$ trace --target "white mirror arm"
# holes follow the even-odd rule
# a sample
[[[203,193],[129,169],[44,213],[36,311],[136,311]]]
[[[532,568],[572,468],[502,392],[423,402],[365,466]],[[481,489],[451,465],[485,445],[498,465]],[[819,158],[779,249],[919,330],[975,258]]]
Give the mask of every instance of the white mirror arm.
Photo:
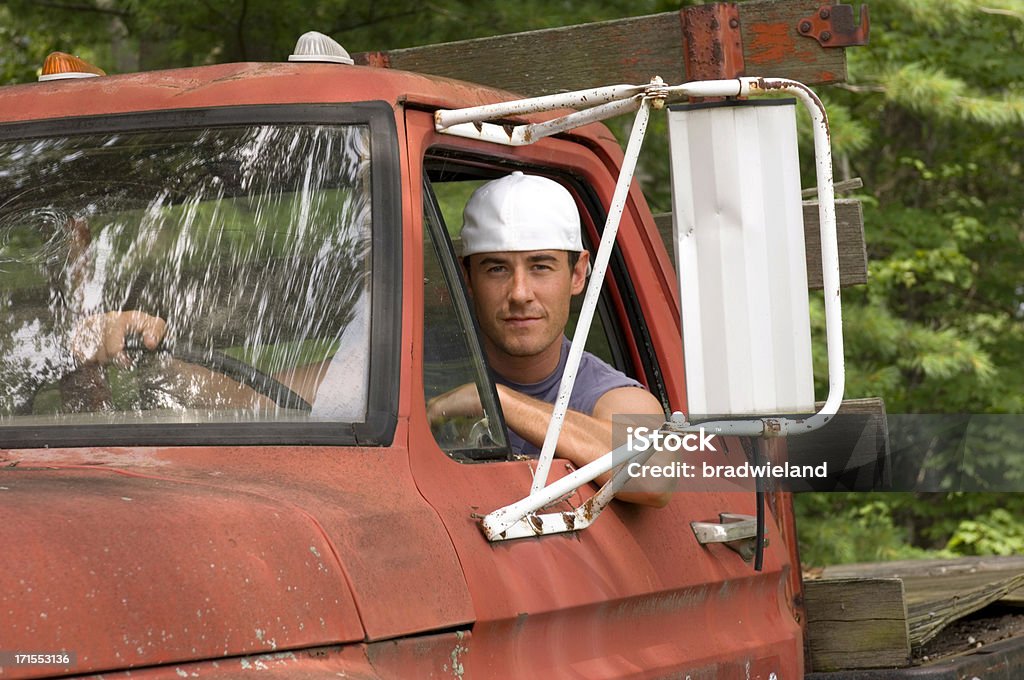
[[[537,493],[545,486],[555,450],[595,312],[626,203],[629,190],[649,120],[651,101],[645,96],[636,115],[604,227],[588,285],[571,344],[552,415],[540,455],[531,490],[531,495]]]
[[[514,503],[491,512],[481,520],[481,527],[489,541],[497,541],[578,530],[590,525],[629,479],[628,468],[630,464],[642,464],[655,452],[653,448],[645,451],[630,451],[628,444],[624,444],[562,478],[555,481],[536,492]],[[605,483],[597,493],[573,511],[536,515],[537,511],[566,496],[620,464],[620,468],[610,481]]]

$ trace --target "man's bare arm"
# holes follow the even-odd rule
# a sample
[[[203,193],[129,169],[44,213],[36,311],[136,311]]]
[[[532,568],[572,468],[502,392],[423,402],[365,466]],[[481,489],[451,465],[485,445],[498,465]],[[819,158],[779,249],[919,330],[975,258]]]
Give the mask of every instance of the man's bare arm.
[[[556,448],[556,453],[572,462],[577,467],[581,467],[612,450],[612,416],[618,414],[658,414],[664,412],[660,402],[646,390],[634,387],[623,387],[608,391],[596,403],[593,417],[568,409]],[[498,385],[498,394],[508,427],[538,448],[542,447],[554,408],[551,404],[531,398],[503,385]],[[666,490],[654,492],[620,492],[615,498],[628,502],[663,507],[671,498]],[[610,478],[611,472],[597,477],[597,482],[602,484]]]

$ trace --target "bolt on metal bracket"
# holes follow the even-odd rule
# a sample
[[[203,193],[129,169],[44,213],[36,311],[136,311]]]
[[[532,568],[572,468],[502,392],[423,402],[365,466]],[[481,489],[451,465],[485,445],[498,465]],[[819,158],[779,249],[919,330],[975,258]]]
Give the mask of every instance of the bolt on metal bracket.
[[[845,4],[829,5],[822,5],[816,13],[800,20],[797,24],[797,29],[800,34],[817,40],[822,47],[831,47],[836,48],[863,45],[868,43],[870,23],[867,3],[861,3],[859,21],[855,22],[854,17],[853,6]]]

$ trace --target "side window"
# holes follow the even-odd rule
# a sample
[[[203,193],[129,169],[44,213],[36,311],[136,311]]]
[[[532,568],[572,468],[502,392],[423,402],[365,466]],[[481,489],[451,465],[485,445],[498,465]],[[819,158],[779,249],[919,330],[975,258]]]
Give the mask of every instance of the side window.
[[[458,461],[507,460],[509,449],[494,387],[488,376],[486,365],[463,289],[462,278],[435,199],[428,184],[424,188],[425,194],[424,215],[424,389],[429,411],[433,400],[453,390],[467,390],[479,400],[483,407],[483,416],[466,416],[431,413],[432,431],[440,448]]]
[[[499,458],[492,447],[510,437],[502,425],[495,427],[501,412],[480,346],[478,328],[470,310],[458,258],[461,253],[462,211],[475,189],[516,169],[521,169],[527,174],[548,174],[536,168],[501,168],[482,159],[465,159],[428,155],[425,164],[425,241],[425,305],[424,343],[426,400],[432,416],[434,433],[441,448],[457,459]],[[588,334],[586,350],[629,376],[642,380],[643,373],[633,362],[633,353],[628,342],[630,307],[611,291],[607,282],[599,300],[595,320]],[[437,422],[430,401],[454,388],[474,383],[485,404],[486,418],[473,422]],[[596,252],[588,237],[603,218],[586,187],[575,179],[557,176],[550,177],[566,186],[577,199],[583,224],[584,247]],[[572,338],[584,298],[583,294],[573,297],[565,336]],[[641,357],[647,344],[640,340]],[[493,410],[488,401],[494,395]]]

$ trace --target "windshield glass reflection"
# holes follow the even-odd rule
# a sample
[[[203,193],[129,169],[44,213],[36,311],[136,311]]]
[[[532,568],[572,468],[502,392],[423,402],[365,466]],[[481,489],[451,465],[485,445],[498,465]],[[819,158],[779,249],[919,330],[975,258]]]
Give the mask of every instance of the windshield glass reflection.
[[[365,418],[368,374],[371,199],[369,133],[366,126],[268,126],[156,132],[26,140],[0,144],[0,421],[3,425],[108,422],[208,422],[246,420],[335,420],[355,423]]]

